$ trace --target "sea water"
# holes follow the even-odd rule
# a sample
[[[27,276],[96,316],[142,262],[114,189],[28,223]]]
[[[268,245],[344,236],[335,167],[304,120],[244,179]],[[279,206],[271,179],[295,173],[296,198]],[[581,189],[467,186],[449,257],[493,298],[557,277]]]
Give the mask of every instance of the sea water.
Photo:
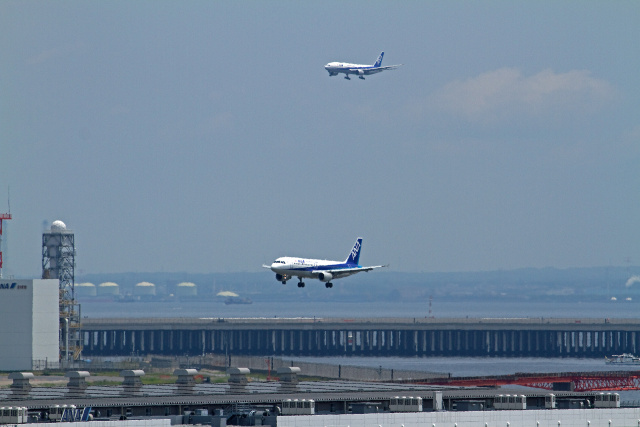
[[[640,303],[623,301],[583,302],[564,301],[560,302],[480,300],[467,299],[461,300],[434,301],[431,308],[428,302],[379,301],[369,302],[351,302],[306,300],[297,302],[262,302],[256,301],[252,304],[225,304],[221,301],[184,300],[145,302],[118,302],[94,300],[80,300],[82,317],[99,318],[127,317],[146,318],[162,317],[209,318],[250,318],[254,317],[281,318],[374,318],[387,318],[391,317],[412,318],[434,317],[439,318],[590,318],[638,318]]]

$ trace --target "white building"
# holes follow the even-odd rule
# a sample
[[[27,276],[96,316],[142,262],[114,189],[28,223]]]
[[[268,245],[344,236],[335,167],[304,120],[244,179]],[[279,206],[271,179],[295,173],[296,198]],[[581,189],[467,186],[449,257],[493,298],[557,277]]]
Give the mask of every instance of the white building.
[[[35,365],[41,366],[45,363],[53,367],[57,367],[59,360],[59,340],[58,336],[59,322],[59,279],[46,279],[24,280],[0,279],[0,338],[0,371],[25,370],[34,369]]]

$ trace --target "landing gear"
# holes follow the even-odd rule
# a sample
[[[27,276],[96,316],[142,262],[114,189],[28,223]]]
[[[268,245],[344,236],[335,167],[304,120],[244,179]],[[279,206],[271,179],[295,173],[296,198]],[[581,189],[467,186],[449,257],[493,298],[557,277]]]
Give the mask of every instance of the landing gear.
[[[325,284],[326,288],[332,288],[333,286],[333,284],[329,282]]]
[[[350,78],[347,74],[344,78],[348,80],[350,80]]]
[[[303,282],[301,278],[300,277],[300,281],[298,283],[298,287],[301,288],[305,287],[305,283]]]
[[[363,76],[359,76],[360,79],[365,80],[365,78]]]
[[[282,281],[282,284],[285,285],[286,285],[286,281]]]

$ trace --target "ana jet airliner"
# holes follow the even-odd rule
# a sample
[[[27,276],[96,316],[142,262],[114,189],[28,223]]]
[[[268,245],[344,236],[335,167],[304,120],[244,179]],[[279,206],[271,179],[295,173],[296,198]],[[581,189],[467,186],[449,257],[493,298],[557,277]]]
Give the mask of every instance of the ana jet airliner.
[[[299,278],[298,287],[305,287],[302,277],[317,279],[325,283],[326,288],[333,288],[332,280],[352,275],[364,271],[368,271],[387,266],[373,266],[363,267],[359,265],[359,260],[362,242],[362,238],[358,238],[345,261],[335,261],[287,257],[281,257],[277,259],[270,265],[263,265],[264,268],[269,268],[276,273],[276,279],[284,284],[295,275]]]
[[[338,62],[332,62],[327,64],[324,68],[328,71],[330,76],[334,76],[342,73],[346,74],[344,78],[350,80],[349,74],[357,75],[361,79],[365,80],[364,76],[377,73],[386,70],[394,69],[399,67],[404,64],[385,66],[381,66],[382,61],[384,54],[382,51],[374,65],[353,64]]]

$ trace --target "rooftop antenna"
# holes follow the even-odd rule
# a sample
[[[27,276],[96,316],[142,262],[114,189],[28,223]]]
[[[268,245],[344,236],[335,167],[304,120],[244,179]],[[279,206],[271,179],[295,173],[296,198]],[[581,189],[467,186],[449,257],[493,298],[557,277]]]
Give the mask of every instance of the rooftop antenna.
[[[2,243],[3,225],[3,221],[6,220],[11,220],[12,218],[10,211],[10,195],[8,201],[8,206],[9,212],[0,214],[0,280],[2,277],[3,255],[2,252]]]

